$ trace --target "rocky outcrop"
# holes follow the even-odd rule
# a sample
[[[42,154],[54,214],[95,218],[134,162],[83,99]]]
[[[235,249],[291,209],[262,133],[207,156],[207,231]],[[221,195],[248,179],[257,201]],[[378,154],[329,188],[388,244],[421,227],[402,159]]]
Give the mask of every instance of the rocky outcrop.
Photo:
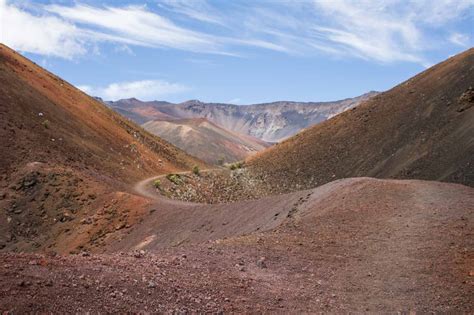
[[[136,99],[127,99],[107,103],[115,110],[135,121],[141,123],[153,120],[204,118],[224,128],[238,133],[252,136],[267,142],[279,142],[295,134],[305,128],[326,120],[348,109],[352,108],[378,94],[378,92],[370,92],[360,96],[332,102],[295,102],[283,101],[251,105],[239,105],[216,103],[204,103],[197,100],[192,100],[177,104],[157,101],[149,102],[142,102]]]

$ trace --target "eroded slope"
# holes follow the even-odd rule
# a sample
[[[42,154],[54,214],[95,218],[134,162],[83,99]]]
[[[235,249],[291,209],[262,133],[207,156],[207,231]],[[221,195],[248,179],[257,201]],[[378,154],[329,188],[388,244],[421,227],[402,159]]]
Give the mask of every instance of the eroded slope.
[[[353,109],[336,116],[250,158],[247,164],[249,168],[257,177],[273,186],[276,191],[290,191],[318,186],[336,179],[359,176],[367,176],[383,178],[411,178],[448,181],[474,186],[474,49],[471,49],[431,68],[390,90],[372,98]]]
[[[5,309],[16,312],[46,311],[109,312],[277,312],[290,313],[313,312],[373,312],[380,313],[409,312],[470,312],[473,307],[472,300],[473,224],[474,189],[461,185],[431,182],[382,180],[359,178],[337,181],[309,191],[241,204],[237,207],[226,209],[219,205],[199,209],[157,202],[155,211],[127,236],[116,243],[120,250],[146,249],[145,252],[104,255],[56,257],[23,255],[0,255],[0,274],[4,282],[0,294],[0,303]]]
[[[130,209],[124,199],[133,198],[130,187],[137,181],[152,174],[158,174],[177,170],[190,169],[195,165],[204,164],[189,156],[169,143],[154,136],[112,111],[103,104],[81,92],[68,83],[41,68],[2,44],[0,48],[0,136],[2,143],[0,154],[0,247],[9,250],[43,250],[48,247],[68,251],[100,238],[115,230],[115,224],[131,225],[135,220],[127,220],[146,210],[140,206]],[[89,224],[80,224],[85,215],[102,216]],[[106,205],[115,199],[122,201],[107,211]],[[61,242],[65,238],[80,240],[80,242]],[[75,233],[79,230],[87,230],[80,237]],[[147,204],[148,200],[140,200],[137,205]],[[125,193],[117,195],[121,191]]]
[[[246,135],[236,133],[223,128],[203,118],[195,118],[193,119],[165,120],[156,120],[150,121],[142,125],[143,128],[156,135],[166,140],[196,157],[211,164],[221,164],[242,160],[271,145],[256,138]]]

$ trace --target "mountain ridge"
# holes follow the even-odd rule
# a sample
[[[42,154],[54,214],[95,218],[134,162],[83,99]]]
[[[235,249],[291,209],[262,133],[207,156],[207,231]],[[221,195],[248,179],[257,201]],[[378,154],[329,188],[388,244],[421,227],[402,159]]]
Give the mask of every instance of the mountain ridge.
[[[244,159],[255,153],[264,149],[271,145],[261,140],[248,135],[243,135],[223,128],[211,122],[206,118],[187,118],[183,119],[157,120],[148,121],[142,125],[144,129],[166,140],[196,157],[208,163],[220,165],[233,162]]]
[[[179,103],[172,103],[161,101],[142,102],[135,98],[106,102],[109,106],[141,124],[151,120],[195,118],[203,117],[216,124],[226,129],[255,137],[270,143],[278,142],[312,125],[316,124],[357,105],[366,100],[378,94],[378,92],[371,91],[360,96],[331,102],[305,102],[283,101],[245,105],[240,105],[221,103],[205,103],[198,100],[190,100]]]

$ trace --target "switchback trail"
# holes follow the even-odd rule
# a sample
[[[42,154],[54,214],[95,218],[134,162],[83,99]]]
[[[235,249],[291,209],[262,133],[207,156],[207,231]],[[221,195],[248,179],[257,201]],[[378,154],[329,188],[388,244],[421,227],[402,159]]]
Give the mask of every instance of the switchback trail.
[[[174,200],[167,198],[156,192],[156,190],[152,184],[154,180],[161,179],[159,180],[166,178],[167,174],[162,174],[164,175],[153,176],[140,181],[134,185],[134,191],[138,194],[147,198],[154,200],[163,200],[174,201]],[[183,175],[193,173],[190,171],[184,171],[182,172],[176,172],[171,174],[176,174]],[[199,172],[204,173],[214,171],[220,169],[207,169]],[[194,204],[191,202],[184,202],[176,201],[177,204]]]

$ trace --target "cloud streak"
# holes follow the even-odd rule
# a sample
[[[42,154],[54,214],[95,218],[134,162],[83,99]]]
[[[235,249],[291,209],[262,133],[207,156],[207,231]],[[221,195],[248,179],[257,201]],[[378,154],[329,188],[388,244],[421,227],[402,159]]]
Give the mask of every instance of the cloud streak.
[[[469,45],[470,38],[469,35],[465,34],[458,33],[454,33],[450,35],[449,40],[451,42],[456,45],[464,47],[468,47]]]
[[[79,85],[77,87],[86,93],[92,96],[98,96],[106,100],[115,100],[134,97],[143,100],[155,100],[173,94],[178,94],[190,90],[189,87],[176,83],[172,83],[161,80],[142,80],[140,81],[136,81],[112,83],[104,87],[94,87],[86,85]]]
[[[195,51],[207,51],[209,52],[218,51],[218,44],[213,36],[185,29],[174,24],[173,22],[166,18],[148,11],[145,6],[111,7],[106,7],[102,8],[83,5],[77,5],[70,7],[56,5],[52,5],[45,8],[48,12],[54,13],[69,21],[84,24],[97,29],[89,34],[97,39],[108,39],[133,44],[145,46],[164,47]]]
[[[327,27],[317,26],[313,27],[325,39],[349,52],[362,58],[373,59],[383,62],[399,61],[424,62],[419,55],[422,34],[408,15],[402,14],[397,14],[395,9],[389,4],[384,4],[383,1],[377,3],[365,1],[361,1],[356,4],[348,1],[335,0],[329,1],[317,0],[313,2],[317,10],[321,10],[330,22]]]
[[[270,2],[230,2],[226,8],[217,2],[202,0],[189,1],[177,0],[161,0],[156,5],[100,6],[85,5],[79,2],[69,5],[39,5],[39,15],[10,1],[0,0],[0,7],[2,28],[1,41],[18,50],[71,59],[97,49],[101,43],[112,43],[127,53],[122,47],[140,46],[163,49],[174,49],[199,53],[239,56],[259,49],[293,55],[325,54],[332,56],[348,56],[383,63],[400,62],[412,62],[426,65],[425,52],[433,46],[446,45],[469,46],[471,38],[459,32],[450,31],[435,45],[426,30],[440,30],[451,21],[466,17],[474,6],[474,0],[423,0],[406,2],[401,0],[381,0],[376,2],[367,0],[318,0]]]
[[[21,51],[34,52],[42,55],[60,57],[70,59],[76,56],[85,54],[88,49],[82,32],[73,23],[69,23],[55,16],[35,16],[15,6],[7,4],[6,0],[0,0],[0,38],[1,42]]]

